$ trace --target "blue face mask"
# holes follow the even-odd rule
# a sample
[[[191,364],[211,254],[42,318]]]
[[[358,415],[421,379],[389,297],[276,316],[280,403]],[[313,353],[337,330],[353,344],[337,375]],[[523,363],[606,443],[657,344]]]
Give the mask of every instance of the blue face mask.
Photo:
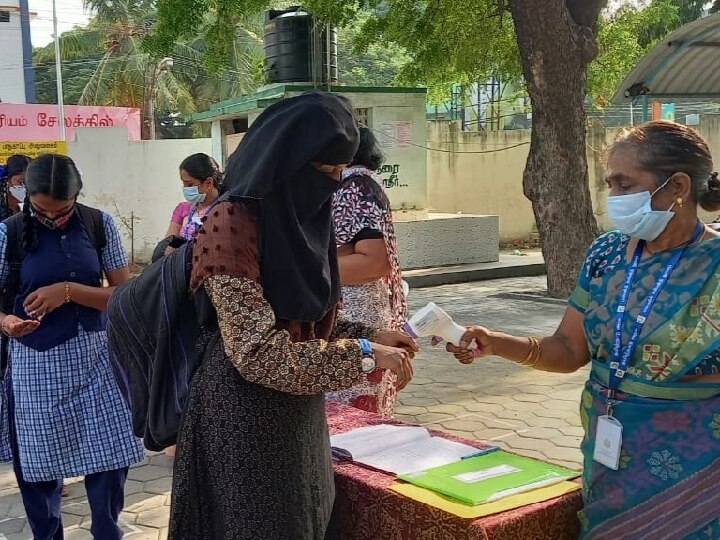
[[[183,193],[184,197],[188,202],[195,203],[201,203],[205,201],[206,195],[205,193],[200,193],[198,186],[189,186],[183,187]]]
[[[646,191],[627,195],[609,196],[607,200],[608,217],[613,224],[621,233],[646,241],[653,241],[665,230],[668,224],[675,214],[672,210],[676,204],[674,204],[666,211],[653,210],[651,202],[652,197],[669,184],[670,178],[668,178],[665,183],[653,192]]]

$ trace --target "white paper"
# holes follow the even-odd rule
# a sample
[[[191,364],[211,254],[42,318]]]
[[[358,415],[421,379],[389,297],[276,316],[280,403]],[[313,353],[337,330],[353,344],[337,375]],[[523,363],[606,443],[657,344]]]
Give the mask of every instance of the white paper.
[[[397,447],[430,438],[429,432],[424,427],[406,426],[399,426],[387,424],[357,428],[347,432],[329,437],[334,453],[346,454],[355,461],[359,461],[366,456],[381,452],[389,447]]]
[[[389,448],[384,451],[363,458],[360,462],[371,467],[396,474],[406,474],[441,466],[456,462],[469,455],[475,453],[479,450],[474,447],[439,437],[433,437],[399,447]]]
[[[505,475],[514,473],[521,470],[513,466],[505,464],[500,465],[475,471],[473,471],[464,473],[454,476],[455,479],[465,483],[474,483]]]
[[[397,474],[405,474],[453,463],[469,455],[476,453],[478,449],[474,447],[439,437],[431,437],[426,428],[402,426],[380,425],[356,429],[349,432],[331,437],[331,445],[335,454],[350,457],[356,462],[381,470]]]

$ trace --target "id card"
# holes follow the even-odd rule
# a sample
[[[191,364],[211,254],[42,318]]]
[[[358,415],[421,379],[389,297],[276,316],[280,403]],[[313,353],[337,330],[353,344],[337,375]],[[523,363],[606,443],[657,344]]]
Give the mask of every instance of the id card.
[[[622,425],[618,420],[611,416],[603,415],[598,418],[595,440],[595,447],[593,456],[593,460],[613,470],[618,470],[622,443]]]

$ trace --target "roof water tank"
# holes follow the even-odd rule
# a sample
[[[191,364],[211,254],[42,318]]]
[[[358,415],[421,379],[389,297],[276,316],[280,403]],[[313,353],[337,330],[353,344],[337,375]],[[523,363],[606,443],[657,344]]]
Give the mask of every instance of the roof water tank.
[[[331,28],[328,40],[328,27],[320,26],[316,28],[312,16],[299,8],[290,8],[286,10],[270,10],[266,12],[263,38],[265,59],[265,72],[269,83],[302,82],[326,84],[330,73],[330,82],[336,82],[338,77],[337,62],[337,34],[335,28]]]

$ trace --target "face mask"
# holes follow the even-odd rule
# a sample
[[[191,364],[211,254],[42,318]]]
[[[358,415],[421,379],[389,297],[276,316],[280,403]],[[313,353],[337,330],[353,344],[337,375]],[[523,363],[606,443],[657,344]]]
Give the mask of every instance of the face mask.
[[[10,194],[18,201],[21,202],[25,200],[26,194],[26,187],[21,185],[16,186],[11,186],[9,189]]]
[[[40,223],[48,228],[52,230],[60,228],[64,226],[70,220],[72,216],[74,211],[74,207],[65,214],[56,218],[52,219],[45,216],[33,208],[31,207],[30,211],[33,217]]]
[[[188,202],[195,203],[201,203],[205,201],[206,195],[205,193],[200,193],[198,186],[191,186],[187,187],[183,187],[183,193],[184,197]]]
[[[665,230],[669,222],[675,215],[673,211],[674,204],[666,211],[660,211],[652,209],[651,201],[653,196],[667,185],[671,178],[667,179],[665,183],[653,192],[646,191],[629,195],[609,196],[607,200],[608,218],[621,233],[647,241],[653,241]]]

